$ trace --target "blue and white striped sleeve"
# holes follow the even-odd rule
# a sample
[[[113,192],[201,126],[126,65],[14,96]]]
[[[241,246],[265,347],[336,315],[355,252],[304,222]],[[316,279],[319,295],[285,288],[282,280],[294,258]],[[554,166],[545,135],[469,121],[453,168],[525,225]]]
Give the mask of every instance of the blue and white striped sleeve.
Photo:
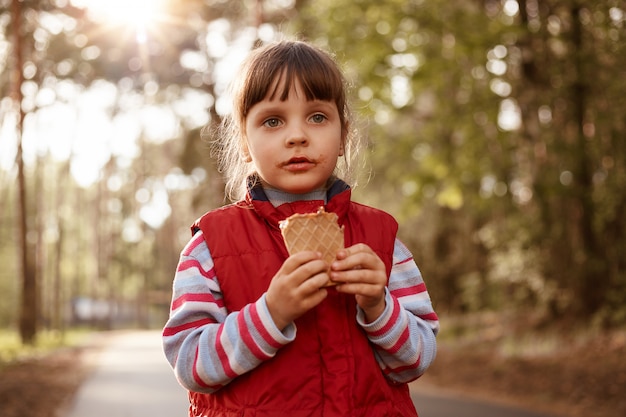
[[[363,311],[359,310],[356,318],[367,334],[374,347],[378,363],[385,374],[391,380],[403,383],[415,380],[424,373],[434,360],[436,353],[436,336],[439,330],[439,320],[433,308],[424,281],[411,253],[401,241],[396,239],[394,247],[393,263],[386,292],[386,307],[382,315],[372,323],[365,323]]]
[[[295,339],[295,325],[291,324],[282,333],[276,326],[271,317],[263,296],[255,302],[247,305],[239,311],[229,313],[224,304],[221,290],[215,274],[213,260],[201,232],[197,232],[182,252],[173,283],[173,293],[169,319],[163,330],[163,349],[180,384],[191,391],[212,393],[216,391],[239,376],[255,368],[275,355],[280,348]]]

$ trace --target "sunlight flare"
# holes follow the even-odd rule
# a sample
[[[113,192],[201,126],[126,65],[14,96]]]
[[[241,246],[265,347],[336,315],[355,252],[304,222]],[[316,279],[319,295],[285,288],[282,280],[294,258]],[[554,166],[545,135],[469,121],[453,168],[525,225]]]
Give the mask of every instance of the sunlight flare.
[[[138,42],[145,41],[147,31],[160,20],[161,16],[164,12],[166,0],[109,0],[105,1],[99,0],[71,0],[76,7],[85,8],[93,18],[106,23],[121,25],[134,29],[136,33]]]

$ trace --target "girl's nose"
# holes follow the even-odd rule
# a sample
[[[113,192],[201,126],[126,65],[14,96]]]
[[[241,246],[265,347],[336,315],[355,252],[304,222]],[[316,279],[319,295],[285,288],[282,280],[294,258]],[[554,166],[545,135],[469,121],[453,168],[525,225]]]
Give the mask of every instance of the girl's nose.
[[[291,146],[305,146],[308,144],[308,140],[305,136],[301,135],[297,136],[291,136],[288,140],[288,145]]]
[[[300,126],[295,126],[289,133],[287,139],[287,145],[291,147],[294,146],[304,146],[308,145],[309,140],[306,134]]]

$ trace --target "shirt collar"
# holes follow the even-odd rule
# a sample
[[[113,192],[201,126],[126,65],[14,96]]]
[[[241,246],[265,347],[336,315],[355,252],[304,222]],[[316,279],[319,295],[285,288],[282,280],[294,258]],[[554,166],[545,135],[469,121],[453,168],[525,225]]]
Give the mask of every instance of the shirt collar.
[[[254,208],[258,214],[265,218],[272,227],[278,228],[278,223],[293,214],[298,213],[313,213],[323,206],[327,212],[335,212],[341,220],[347,212],[351,194],[351,187],[342,180],[334,177],[329,182],[330,186],[326,189],[318,190],[305,194],[290,194],[274,189],[264,188],[257,176],[253,175],[248,178],[248,192],[245,201]]]

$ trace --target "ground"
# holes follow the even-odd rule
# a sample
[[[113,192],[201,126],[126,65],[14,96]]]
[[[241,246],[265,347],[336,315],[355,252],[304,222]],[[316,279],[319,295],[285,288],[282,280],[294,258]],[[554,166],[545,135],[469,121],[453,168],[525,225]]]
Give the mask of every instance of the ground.
[[[428,387],[451,390],[468,396],[500,401],[564,417],[626,417],[626,330],[591,329],[580,324],[562,323],[546,325],[527,316],[514,320],[500,321],[489,315],[471,318],[476,322],[473,327],[455,320],[441,324],[462,329],[452,338],[444,336],[439,342],[439,349],[436,361],[419,382]]]
[[[490,325],[487,318],[481,325],[482,331],[443,336],[439,342],[439,352],[435,363],[417,383],[423,388],[449,391],[468,396],[500,401],[567,417],[591,416],[596,417],[620,417],[626,415],[626,331],[585,332],[576,336],[563,336],[552,332],[548,335],[527,335],[508,340],[506,335],[511,335],[510,327],[499,324]],[[89,357],[97,347],[86,346],[79,348],[65,348],[41,357],[32,358],[4,366],[0,371],[0,416],[5,417],[61,417],[58,411],[65,407],[89,372]]]
[[[0,416],[5,417],[61,417],[58,411],[68,404],[89,371],[88,361],[83,361],[87,350],[94,348],[84,347],[80,348],[63,348],[40,357],[33,357],[3,366],[0,370]]]
[[[597,417],[626,417],[626,355],[623,350],[618,354],[615,350],[607,352],[603,347],[599,347],[592,352],[580,352],[579,356],[574,353],[557,357],[549,357],[530,359],[517,359],[494,358],[490,354],[467,351],[452,353],[442,349],[436,362],[423,378],[423,382],[431,387],[443,388],[460,392],[467,396],[490,400],[494,398],[504,402],[564,417],[592,416]]]

